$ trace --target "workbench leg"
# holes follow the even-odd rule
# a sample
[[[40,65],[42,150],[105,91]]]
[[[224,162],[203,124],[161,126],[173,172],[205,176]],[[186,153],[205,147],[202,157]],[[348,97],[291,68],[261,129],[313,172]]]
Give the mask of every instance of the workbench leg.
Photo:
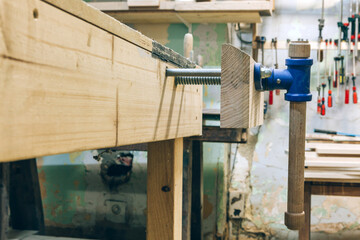
[[[0,239],[2,240],[6,240],[7,238],[6,233],[8,229],[9,221],[8,213],[9,214],[8,208],[9,200],[8,196],[9,178],[9,163],[0,163]]]
[[[147,240],[158,240],[162,239],[171,240],[182,240],[182,206],[183,156],[183,141],[182,137],[177,139],[150,143],[148,145],[147,185]]]
[[[310,238],[311,218],[311,183],[309,182],[305,182],[304,193],[304,203],[305,219],[305,223],[303,227],[299,230],[299,240],[309,240]]]
[[[198,240],[202,240],[203,238],[203,180],[203,157],[202,148],[203,142],[199,141],[193,141],[193,159],[192,190],[192,203],[191,226],[191,239]]]
[[[42,234],[44,230],[44,219],[41,195],[38,175],[36,159],[30,159],[13,162],[10,163],[10,188],[9,194],[11,214],[11,225],[13,229],[26,230],[37,230]]]
[[[192,197],[191,199],[192,193],[192,141],[189,139],[184,139],[183,160],[183,211],[182,222],[183,226],[182,233],[182,239],[185,240],[190,240],[191,234],[191,205]]]

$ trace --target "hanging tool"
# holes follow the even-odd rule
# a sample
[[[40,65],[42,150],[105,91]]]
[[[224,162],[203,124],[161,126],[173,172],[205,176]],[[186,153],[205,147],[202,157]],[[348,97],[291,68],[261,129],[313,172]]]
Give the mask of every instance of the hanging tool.
[[[358,55],[358,39],[359,31],[358,33],[359,29],[359,4],[358,0],[354,0],[356,1],[356,8],[354,16],[355,18],[355,45],[354,52],[356,58]]]
[[[332,107],[332,99],[331,82],[331,66],[329,66],[328,77],[327,75],[329,89],[328,92],[328,107]],[[328,44],[329,40],[327,39],[325,39],[325,68],[324,75],[326,80],[327,68],[327,64]],[[318,108],[318,113],[320,113],[319,110]]]
[[[331,134],[335,135],[339,135],[353,137],[360,137],[360,135],[356,134],[347,133],[334,131],[330,130],[316,129],[314,129],[314,132],[319,133]]]
[[[277,46],[277,39],[276,37],[272,40],[274,40],[273,42],[275,54],[275,61],[274,68],[277,69],[278,69],[278,61]],[[280,90],[278,89],[275,90],[276,95],[280,95]]]
[[[321,87],[319,84],[317,87],[318,94],[317,105],[317,113],[320,114],[321,114],[321,105],[322,107],[321,102]]]
[[[340,28],[341,34],[341,41],[347,41],[348,37],[348,33],[349,23],[345,23],[339,22],[337,23],[339,28]]]
[[[338,72],[339,74],[338,69],[338,62],[339,62],[341,58],[339,56],[335,56],[337,57],[334,57],[334,65],[335,69],[334,72],[335,70],[333,85],[334,88],[337,88],[337,84],[339,76],[337,75],[339,75]]]
[[[356,104],[357,104],[357,95],[355,81],[356,80],[356,76],[352,76],[353,88],[353,103]]]
[[[340,84],[344,84],[345,79],[345,75],[344,60],[344,56],[340,56],[340,62],[341,66],[340,64],[339,74],[338,83]]]
[[[355,53],[356,49],[355,51],[355,46],[354,46],[353,50],[352,59],[352,75],[353,91],[353,103],[356,104],[357,102],[357,96],[355,80],[356,80],[356,64]],[[355,45],[355,44],[355,40],[353,44]],[[358,0],[355,1],[358,3]],[[359,16],[358,14],[357,16]],[[356,13],[357,15],[357,12]]]
[[[321,17],[322,18],[318,19],[319,23],[319,34],[318,41],[321,42],[322,40],[322,31],[324,27],[324,21],[325,23],[324,14],[324,0],[322,0],[322,4]]]
[[[332,106],[332,97],[331,82],[331,76],[329,76],[328,79],[329,90],[328,91],[328,107],[331,108]]]
[[[321,115],[324,116],[325,114],[325,93],[326,83],[322,83],[321,85],[323,90],[323,95],[321,103]]]
[[[349,97],[350,93],[349,86],[348,87],[349,83],[349,78],[347,77],[346,85],[345,92],[345,104],[349,104]]]

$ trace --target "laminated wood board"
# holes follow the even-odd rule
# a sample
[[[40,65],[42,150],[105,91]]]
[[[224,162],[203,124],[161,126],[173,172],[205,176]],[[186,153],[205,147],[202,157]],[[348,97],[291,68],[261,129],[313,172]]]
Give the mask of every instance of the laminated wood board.
[[[202,125],[202,86],[175,86],[173,78],[165,78],[165,68],[195,67],[195,65],[179,55],[117,21],[80,0],[65,1],[61,0],[0,0],[0,131],[1,135],[0,146],[0,161],[19,160],[46,155],[170,139],[196,135],[201,135]]]

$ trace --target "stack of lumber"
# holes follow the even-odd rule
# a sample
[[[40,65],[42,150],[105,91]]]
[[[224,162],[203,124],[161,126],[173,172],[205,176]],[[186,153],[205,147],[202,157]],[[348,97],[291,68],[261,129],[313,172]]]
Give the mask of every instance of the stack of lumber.
[[[360,139],[352,137],[330,136],[321,134],[317,137],[313,135],[307,137],[305,157],[305,181],[320,181],[343,182],[360,182]]]

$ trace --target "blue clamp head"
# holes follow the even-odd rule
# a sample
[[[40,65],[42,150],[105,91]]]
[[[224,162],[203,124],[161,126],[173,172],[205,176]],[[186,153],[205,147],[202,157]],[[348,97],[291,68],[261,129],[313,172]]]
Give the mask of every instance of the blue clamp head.
[[[256,90],[261,91],[269,90],[282,89],[287,90],[287,93],[285,95],[285,100],[295,102],[302,102],[311,101],[312,97],[310,90],[310,83],[311,67],[313,63],[313,59],[303,58],[290,58],[286,59],[285,63],[288,68],[283,70],[266,68],[262,66],[258,63],[255,63],[254,68],[254,82]]]

